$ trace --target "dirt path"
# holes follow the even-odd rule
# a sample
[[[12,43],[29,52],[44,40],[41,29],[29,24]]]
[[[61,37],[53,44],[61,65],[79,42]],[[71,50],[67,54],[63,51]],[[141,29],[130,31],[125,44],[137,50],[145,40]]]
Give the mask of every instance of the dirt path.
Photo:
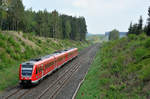
[[[70,62],[66,64],[61,68],[57,71],[49,76],[45,79],[38,85],[31,88],[24,89],[17,86],[16,87],[11,89],[4,93],[0,97],[0,99],[71,99],[77,89],[78,86],[84,77],[93,60],[96,53],[99,48],[99,44],[96,44],[86,48],[80,52],[79,56]]]

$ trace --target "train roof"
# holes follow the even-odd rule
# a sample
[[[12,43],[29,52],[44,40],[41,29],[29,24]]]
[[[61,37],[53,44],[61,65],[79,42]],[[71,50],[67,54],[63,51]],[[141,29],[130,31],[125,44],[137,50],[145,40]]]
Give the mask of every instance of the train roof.
[[[64,50],[60,50],[53,52],[56,54],[58,54],[71,50],[76,48],[69,48]]]
[[[41,57],[32,59],[26,62],[22,63],[22,65],[24,65],[28,64],[33,65],[37,62],[44,60],[56,55],[66,52],[75,48],[68,48],[68,49],[57,51],[56,51],[52,54]]]

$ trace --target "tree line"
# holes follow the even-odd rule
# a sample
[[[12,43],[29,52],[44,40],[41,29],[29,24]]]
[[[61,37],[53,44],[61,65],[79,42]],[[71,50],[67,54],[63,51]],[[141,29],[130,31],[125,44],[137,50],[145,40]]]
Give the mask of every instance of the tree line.
[[[131,21],[128,31],[128,34],[134,34],[138,35],[142,33],[146,33],[149,37],[150,35],[150,6],[148,10],[148,16],[147,23],[144,27],[143,22],[142,16],[140,16],[140,18],[138,22],[139,23],[134,23],[134,25]]]
[[[55,10],[51,12],[49,12],[45,9],[44,11],[40,11],[36,12],[31,9],[31,8],[27,10],[24,9],[24,4],[23,6],[22,0],[0,0],[0,29],[3,30],[7,30],[22,31],[27,33],[31,33],[40,36],[48,37],[62,39],[68,39],[84,41],[86,36],[87,30],[86,21],[84,17],[77,17],[69,16],[64,14],[60,14]]]

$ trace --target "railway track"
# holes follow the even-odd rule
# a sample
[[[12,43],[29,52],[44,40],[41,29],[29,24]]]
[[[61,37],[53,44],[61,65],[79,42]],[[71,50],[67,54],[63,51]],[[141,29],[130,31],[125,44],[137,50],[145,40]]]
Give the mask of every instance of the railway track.
[[[38,99],[39,99],[47,97],[51,99],[55,98],[56,96],[66,83],[67,85],[67,83],[74,73],[80,68],[81,64],[86,63],[91,63],[94,57],[91,56],[90,60],[88,60],[84,57],[88,57],[87,56],[91,51],[91,50],[94,46],[94,45],[90,47],[85,49],[85,50],[80,52],[79,57],[72,61],[71,67],[70,65],[58,78],[57,78],[52,82],[43,90],[41,90],[41,93],[37,96],[33,98]],[[27,89],[18,88],[17,90],[5,97],[3,98],[6,99],[21,99],[25,98],[25,95],[27,98],[28,93],[29,95],[31,91],[35,90],[35,88],[39,89],[36,87],[33,88]]]
[[[18,88],[18,89],[9,95],[3,98],[6,99],[10,99],[14,97],[17,99],[21,99],[21,96],[22,98],[25,94],[29,93],[32,89],[26,89]]]
[[[14,92],[6,97],[5,98],[7,99],[14,95],[18,93],[21,89],[18,89],[18,90]]]
[[[52,95],[51,93],[51,97],[55,97],[54,96],[62,86],[58,87],[57,86],[57,85],[61,83],[64,84],[64,81],[65,83],[70,76],[71,78],[71,75],[73,74],[69,73],[68,74],[69,70],[66,70],[68,71],[64,74],[68,76],[68,78],[62,76],[65,76],[63,75],[56,81],[50,86],[46,89],[44,90],[42,94],[41,94],[37,97],[38,99],[42,98],[43,95],[51,89],[53,88],[54,89],[53,86],[56,86],[55,90],[53,93]],[[78,65],[77,67],[74,66],[73,70],[70,71],[70,72],[74,72],[78,69]],[[71,69],[72,69],[72,68],[71,67]]]
[[[67,83],[75,72],[79,70],[77,69],[79,69],[81,65],[79,64],[85,63],[89,63],[87,62],[91,63],[94,57],[90,57],[90,60],[87,60],[83,58],[79,59],[79,60],[71,69],[70,67],[70,71],[69,69],[65,74],[65,76],[61,76],[59,80],[57,82],[53,82],[55,83],[51,86],[50,86],[41,93],[43,94],[41,94],[36,98],[39,99],[43,99],[47,98],[51,99],[55,99],[56,96],[61,89],[66,83],[67,85]],[[43,97],[46,93],[50,95],[47,97]],[[84,58],[86,56],[85,54]],[[61,82],[61,86],[60,83],[59,82]]]
[[[75,72],[79,69],[80,65],[79,63],[81,63],[82,60],[80,60],[80,62],[76,63],[73,67],[67,70],[64,74],[65,75],[60,76],[57,81],[53,82],[53,84],[51,85],[46,89],[42,92],[42,94],[41,94],[36,98],[41,99],[42,97],[42,95],[43,97],[45,93],[46,94],[49,90],[54,91],[50,94],[52,95],[48,97],[51,99],[55,97],[53,96],[56,96],[59,91],[59,89],[60,91],[64,84],[65,85],[66,84]],[[61,83],[61,87],[60,85]]]

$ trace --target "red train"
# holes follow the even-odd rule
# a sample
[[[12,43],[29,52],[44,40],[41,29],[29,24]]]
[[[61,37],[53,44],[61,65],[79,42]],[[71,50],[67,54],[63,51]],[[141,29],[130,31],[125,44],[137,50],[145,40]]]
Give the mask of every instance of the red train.
[[[77,56],[78,56],[78,49],[76,48],[70,48],[70,49],[59,51],[56,52],[52,54],[39,58],[35,59],[31,59],[30,61],[22,63],[21,65],[20,63],[19,73],[19,77],[21,84],[21,85],[36,84],[42,79],[46,76],[50,74],[54,71],[59,68],[64,64],[71,60]]]

